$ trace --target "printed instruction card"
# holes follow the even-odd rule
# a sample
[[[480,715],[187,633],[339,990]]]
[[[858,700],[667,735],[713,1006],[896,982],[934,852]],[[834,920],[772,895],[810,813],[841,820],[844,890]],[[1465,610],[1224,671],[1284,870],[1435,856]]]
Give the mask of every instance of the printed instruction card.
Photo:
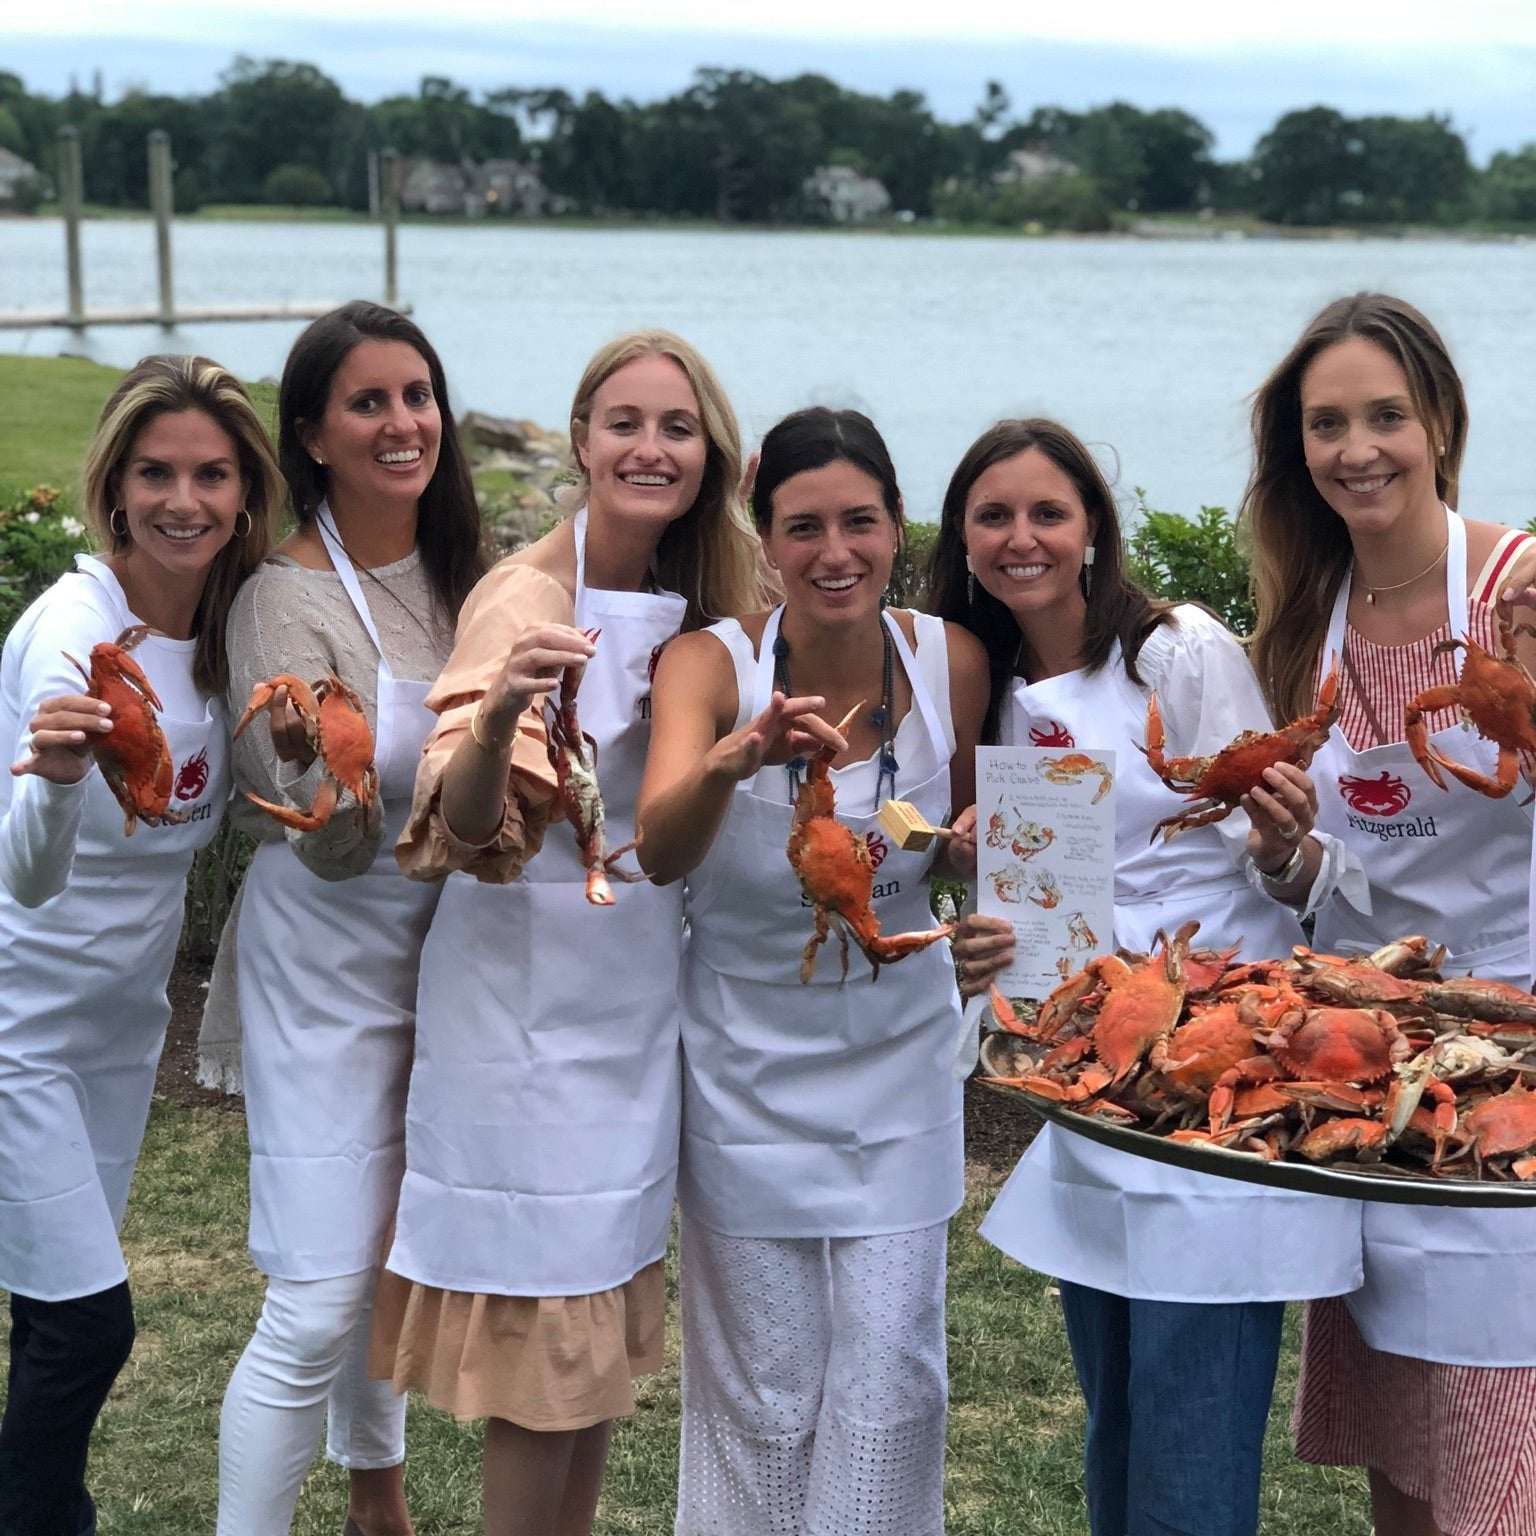
[[[978,908],[983,915],[1003,917],[1013,924],[1017,942],[1013,964],[996,981],[1007,997],[1042,998],[1092,957],[1112,950],[1115,821],[1114,752],[1067,751],[1033,747],[996,747],[977,750]]]

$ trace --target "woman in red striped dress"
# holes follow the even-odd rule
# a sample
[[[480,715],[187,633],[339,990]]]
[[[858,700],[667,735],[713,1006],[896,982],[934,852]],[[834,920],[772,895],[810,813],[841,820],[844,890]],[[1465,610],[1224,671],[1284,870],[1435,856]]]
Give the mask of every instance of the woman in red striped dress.
[[[1426,688],[1456,683],[1463,652],[1444,643],[1466,637],[1497,651],[1499,598],[1526,588],[1536,567],[1536,541],[1497,524],[1464,521],[1452,510],[1467,427],[1466,400],[1443,342],[1427,320],[1403,300],[1362,293],[1325,308],[1258,392],[1253,413],[1256,462],[1242,508],[1253,537],[1259,616],[1251,657],[1277,718],[1292,718],[1311,707],[1320,671],[1336,653],[1342,664],[1340,723],[1311,766],[1319,797],[1318,827],[1340,836],[1361,865],[1317,914],[1318,949],[1361,953],[1402,935],[1421,932],[1448,946],[1447,970],[1529,985],[1531,817],[1519,792],[1494,798],[1451,779],[1442,790],[1419,768],[1405,742],[1405,706]],[[1364,1286],[1346,1299],[1310,1303],[1293,1434],[1303,1460],[1368,1467],[1375,1526],[1385,1536],[1536,1536],[1536,1212],[1370,1204],[1363,1206]],[[1425,717],[1432,744],[1492,778],[1496,749],[1460,727],[1454,706]],[[1536,664],[1536,648],[1521,636],[1522,660]]]

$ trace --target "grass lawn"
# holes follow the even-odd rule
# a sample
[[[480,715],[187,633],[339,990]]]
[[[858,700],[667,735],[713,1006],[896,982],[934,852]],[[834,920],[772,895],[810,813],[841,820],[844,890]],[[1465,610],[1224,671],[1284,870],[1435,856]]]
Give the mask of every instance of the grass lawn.
[[[91,1477],[104,1531],[123,1536],[207,1536],[216,1504],[216,1440],[219,1403],[229,1373],[255,1322],[262,1286],[245,1258],[245,1123],[237,1113],[156,1103],[124,1232],[139,1320],[138,1345],[103,1415],[93,1450]],[[947,1486],[950,1536],[1078,1536],[1085,1531],[1079,1468],[1082,1411],[1050,1282],[1018,1267],[975,1237],[976,1224],[1000,1181],[1000,1173],[973,1162],[967,1206],[952,1226],[949,1321],[952,1395]],[[639,1412],[618,1429],[598,1529],[602,1536],[671,1532],[679,1414],[674,1316],[667,1370],[641,1387]],[[1262,1533],[1277,1536],[1368,1536],[1363,1476],[1299,1465],[1290,1456],[1284,1423],[1293,1389],[1298,1316],[1292,1316],[1270,1430]],[[420,1536],[477,1536],[479,1432],[412,1400],[407,1485]],[[345,1474],[319,1461],[301,1496],[295,1536],[334,1536],[343,1523]]]
[[[34,358],[0,354],[0,462],[0,494],[46,483],[64,489],[72,501],[76,498],[81,463],[93,424],[122,371],[73,358]]]
[[[139,1320],[138,1347],[112,1395],[95,1437],[91,1475],[104,1532],[117,1536],[206,1536],[215,1519],[218,1410],[225,1383],[260,1309],[261,1282],[246,1258],[245,1134],[239,1114],[161,1100],[152,1115],[124,1232]],[[1012,1153],[970,1165],[968,1205],[952,1225],[949,1316],[952,1401],[947,1493],[950,1536],[1076,1536],[1086,1530],[1080,1485],[1081,1407],[1050,1282],[1018,1267],[974,1234]],[[71,359],[0,357],[0,495],[44,481],[72,490],[92,424],[118,373]],[[605,1536],[667,1536],[672,1525],[679,1414],[674,1320],[671,1361],[663,1373],[640,1387],[640,1411],[617,1430],[598,1530]],[[1284,1423],[1294,1387],[1298,1316],[1291,1316],[1271,1423],[1262,1530],[1266,1536],[1368,1536],[1363,1475],[1301,1466],[1290,1457]],[[412,1403],[407,1481],[420,1536],[477,1536],[479,1431]],[[335,1536],[343,1524],[345,1477],[321,1463],[305,1488],[294,1529],[296,1536]],[[259,385],[257,398],[270,419],[273,390]]]
[[[124,371],[74,358],[39,358],[0,354],[0,498],[46,483],[62,489],[71,503],[76,503],[83,458],[100,411]],[[267,382],[247,386],[270,431],[275,425],[275,385]]]

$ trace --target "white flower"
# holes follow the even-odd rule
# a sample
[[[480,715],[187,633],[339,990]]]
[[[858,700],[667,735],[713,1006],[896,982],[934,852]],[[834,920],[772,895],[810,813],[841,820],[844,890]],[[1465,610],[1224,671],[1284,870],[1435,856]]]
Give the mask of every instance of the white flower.
[[[79,520],[70,516],[65,516],[60,519],[60,528],[67,535],[71,537],[80,537],[84,532],[84,524]]]
[[[41,514],[35,510],[24,513],[24,521],[30,525],[36,525],[40,520]]]

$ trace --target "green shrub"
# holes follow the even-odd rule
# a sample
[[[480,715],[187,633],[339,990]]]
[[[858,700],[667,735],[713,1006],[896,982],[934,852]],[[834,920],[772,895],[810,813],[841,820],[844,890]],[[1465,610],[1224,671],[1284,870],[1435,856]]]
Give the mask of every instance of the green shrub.
[[[0,502],[0,644],[28,605],[72,566],[73,556],[88,547],[83,522],[69,513],[58,488],[41,485]]]
[[[893,570],[890,591],[891,600],[898,606],[925,609],[927,596],[926,573],[931,553],[939,534],[939,524],[909,521],[906,526],[902,552]]]
[[[1130,575],[1149,592],[1168,601],[1198,601],[1208,606],[1239,636],[1251,634],[1256,621],[1248,559],[1240,547],[1235,518],[1223,508],[1203,506],[1196,518],[1151,509],[1140,487],[1135,490],[1139,523],[1129,538]]]
[[[263,197],[268,204],[287,206],[318,206],[329,205],[335,201],[331,183],[322,173],[308,166],[288,164],[274,168],[263,181]]]

